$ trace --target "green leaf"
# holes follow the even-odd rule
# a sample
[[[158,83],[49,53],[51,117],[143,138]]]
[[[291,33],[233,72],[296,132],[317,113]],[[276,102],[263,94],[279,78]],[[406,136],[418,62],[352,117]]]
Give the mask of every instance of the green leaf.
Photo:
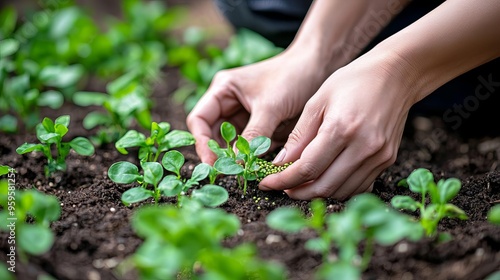
[[[52,19],[52,24],[49,31],[50,37],[54,39],[61,38],[67,36],[72,29],[78,17],[78,10],[75,6],[57,11],[54,15]]]
[[[19,224],[16,232],[17,234],[17,240],[21,249],[28,253],[32,255],[40,255],[48,251],[52,246],[54,240],[54,236],[50,229],[42,225],[38,224]]]
[[[59,135],[59,136],[61,140],[63,136],[67,134],[68,130],[68,127],[64,125],[60,124],[55,124],[54,128],[55,132],[55,133]]]
[[[90,156],[94,154],[95,150],[95,149],[91,142],[87,138],[81,137],[77,137],[75,138],[69,142],[70,147],[77,153],[80,155],[86,156]]]
[[[12,170],[14,170],[10,167],[5,165],[0,165],[0,176],[6,175],[7,174]]]
[[[162,194],[168,197],[175,196],[179,195],[182,192],[183,186],[182,182],[175,176],[173,175],[166,175],[159,184],[158,187]]]
[[[220,173],[227,175],[238,175],[243,173],[244,172],[244,168],[233,159],[231,158],[226,157],[222,158],[218,158],[214,164],[214,168]]]
[[[415,212],[418,207],[418,203],[410,197],[408,196],[403,196],[397,195],[392,198],[391,201],[392,206],[397,209],[401,209],[408,210],[413,212],[414,210]]]
[[[8,38],[15,29],[17,20],[17,14],[15,9],[11,6],[5,7],[4,5],[0,11],[0,37],[3,38]]]
[[[208,184],[199,189],[193,190],[191,197],[201,202],[204,206],[211,207],[216,207],[221,205],[227,201],[229,197],[227,190],[220,186]]]
[[[110,116],[104,113],[98,112],[91,112],[84,118],[83,123],[83,127],[86,129],[92,129],[97,126],[100,125],[106,125],[110,123],[111,122],[110,117]]]
[[[37,144],[25,143],[16,149],[16,152],[19,154],[23,154],[28,153],[34,151],[43,151],[44,144]]]
[[[298,208],[286,207],[282,207],[272,211],[266,218],[266,222],[271,228],[282,231],[290,233],[296,233],[303,229],[307,227],[307,221],[304,216],[302,212]]]
[[[458,218],[462,220],[464,220],[468,219],[468,218],[465,212],[461,209],[455,205],[451,204],[446,204],[445,207],[445,213],[447,217],[454,218]]]
[[[121,153],[124,154],[128,154],[126,148],[135,147],[140,147],[146,145],[146,139],[145,135],[135,130],[128,130],[123,137],[118,140],[115,144],[116,149]]]
[[[84,73],[84,69],[81,65],[61,66],[47,66],[42,69],[39,76],[40,80],[47,86],[59,88],[66,88],[76,84],[80,80]]]
[[[487,218],[487,220],[491,223],[498,225],[500,225],[500,204],[492,207],[491,208],[488,213]]]
[[[117,183],[124,184],[128,184],[133,182],[137,180],[140,176],[139,171],[137,166],[129,162],[123,161],[112,164],[108,171],[108,175],[111,180]]]
[[[185,160],[183,155],[179,152],[174,150],[175,151],[169,151],[165,153],[162,160],[162,164],[167,171],[173,172],[178,175],[180,175],[180,170],[183,165]]]
[[[56,221],[60,218],[61,210],[60,203],[56,197],[52,195],[47,195],[39,191],[34,189],[30,190],[26,190],[23,194],[23,201],[32,201],[29,206],[30,207],[26,207],[27,212],[34,217],[35,221],[44,225],[49,226],[50,222]],[[23,206],[27,206],[29,205],[24,204]]]
[[[48,133],[55,132],[54,126],[54,122],[49,118],[45,117],[42,121],[42,125],[43,127]]]
[[[236,130],[234,126],[228,122],[223,122],[221,125],[220,129],[221,135],[225,141],[229,143],[230,142],[236,138]]]
[[[360,269],[353,264],[343,261],[332,263],[323,263],[317,273],[319,279],[323,280],[324,279],[332,279],[353,280],[357,280],[361,279],[362,273]]]
[[[53,90],[47,90],[49,91],[42,92],[37,100],[37,105],[40,106],[46,106],[51,108],[52,109],[58,109],[63,105],[64,101],[64,97],[61,92]]]
[[[239,151],[240,152],[246,155],[250,155],[251,153],[249,142],[243,137],[239,135],[238,134],[238,138],[236,142],[236,147]]]
[[[74,99],[72,99],[75,104],[81,106],[102,106],[110,97],[109,95],[105,93],[95,92],[89,92],[81,91],[74,93],[73,98]]]
[[[209,149],[216,154],[218,158],[225,157],[226,155],[225,149],[221,148],[217,142],[216,140],[210,139],[207,144],[208,144]]]
[[[259,136],[257,137],[252,139],[249,144],[251,153],[255,156],[258,156],[263,154],[268,151],[271,145],[271,139],[267,137],[263,136]]]
[[[212,169],[212,168],[209,164],[203,163],[201,163],[194,167],[194,169],[192,175],[190,179],[191,180],[198,182],[206,178],[210,173]]]
[[[430,183],[434,183],[434,179],[433,175],[429,170],[422,168],[418,168],[411,173],[407,179],[407,182],[411,191],[418,193],[424,194],[428,191],[428,186]]]
[[[17,118],[11,115],[7,114],[1,117],[0,118],[0,131],[2,131],[8,133],[15,133],[17,130],[18,125],[17,120]]]
[[[165,151],[170,149],[182,147],[192,145],[196,142],[192,134],[188,132],[180,130],[174,130],[165,135],[167,136],[165,136],[161,141],[159,141],[161,151]]]
[[[149,184],[151,184],[155,186],[157,186],[163,176],[163,169],[161,165],[157,162],[145,162],[141,164],[144,171],[144,181]]]
[[[305,246],[305,248],[311,251],[322,253],[330,249],[329,246],[329,244],[324,240],[320,238],[314,238],[306,241]]]
[[[0,41],[0,58],[3,58],[13,54],[16,53],[19,48],[20,43],[16,40],[11,38],[9,39],[7,39]]]
[[[442,204],[444,204],[448,202],[452,199],[457,195],[461,188],[461,181],[455,178],[450,178],[443,181],[439,181],[437,186],[438,188],[439,195],[440,201],[438,201]]]
[[[126,205],[143,201],[151,197],[154,195],[153,191],[140,187],[135,187],[130,189],[129,189],[122,194],[121,198],[122,202]]]

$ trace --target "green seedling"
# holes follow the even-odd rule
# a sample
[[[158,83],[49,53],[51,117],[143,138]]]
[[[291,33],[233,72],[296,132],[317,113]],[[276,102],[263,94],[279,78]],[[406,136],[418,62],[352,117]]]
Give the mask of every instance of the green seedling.
[[[455,178],[441,179],[436,185],[433,174],[429,170],[422,168],[418,168],[411,173],[408,178],[400,181],[397,185],[404,186],[408,186],[411,192],[421,194],[421,201],[416,201],[412,198],[408,196],[396,196],[392,198],[391,203],[395,208],[411,211],[420,210],[420,222],[428,237],[436,236],[438,224],[443,218],[457,218],[464,220],[468,218],[465,212],[461,209],[453,204],[449,203],[458,193],[461,188],[461,181]],[[430,197],[430,203],[426,206],[426,200],[428,194]]]
[[[235,235],[240,228],[240,223],[237,217],[220,209],[204,208],[199,201],[183,197],[183,207],[175,207],[171,205],[164,205],[157,207],[144,207],[136,211],[132,218],[132,227],[139,237],[145,240],[133,255],[120,265],[121,269],[126,270],[135,269],[138,273],[140,279],[230,279],[234,280],[255,279],[284,279],[284,271],[282,267],[276,264],[259,260],[256,256],[255,248],[250,245],[241,245],[231,249],[223,247],[222,242],[225,238]]]
[[[68,127],[70,122],[70,115],[65,115],[59,117],[54,121],[49,118],[44,118],[43,121],[36,126],[36,134],[40,143],[36,144],[30,143],[25,143],[16,149],[17,154],[23,154],[31,152],[42,152],[47,158],[47,164],[45,167],[45,175],[48,177],[57,171],[66,171],[67,167],[66,162],[66,158],[69,154],[71,150],[75,151],[78,155],[89,156],[94,154],[94,147],[88,139],[83,137],[77,137],[68,142],[61,141],[68,131]],[[53,155],[53,147],[54,149],[55,155]]]
[[[270,213],[267,217],[267,224],[274,229],[291,233],[295,233],[307,228],[314,230],[318,237],[308,240],[305,246],[310,250],[321,253],[323,257],[323,263],[316,273],[316,279],[360,279],[362,272],[368,267],[373,251],[373,247],[375,243],[385,246],[392,245],[404,239],[419,240],[423,234],[423,230],[419,223],[415,222],[408,216],[388,208],[384,202],[372,194],[366,193],[351,198],[347,203],[345,210],[339,213],[327,214],[325,205],[323,200],[316,199],[311,202],[311,216],[307,218],[299,208],[287,207],[278,208]],[[335,259],[331,257],[332,248],[338,248],[338,255]],[[364,252],[358,252],[360,244],[364,244]]]
[[[129,162],[124,161],[115,163],[108,169],[108,175],[111,180],[117,183],[123,184],[138,183],[139,187],[134,187],[124,192],[122,196],[122,202],[126,205],[143,201],[149,198],[153,197],[157,204],[162,195],[168,197],[177,196],[179,207],[181,202],[181,196],[186,195],[188,190],[194,186],[198,186],[200,182],[209,176],[212,171],[212,167],[206,163],[201,163],[194,168],[191,178],[186,180],[182,178],[180,172],[185,160],[183,155],[179,152],[174,150],[166,152],[163,157],[161,164],[157,162],[142,162],[141,166],[143,170],[143,174],[141,175],[137,166]],[[228,197],[227,191],[218,185],[208,184],[200,188],[192,191],[191,197],[198,200],[206,206],[211,207],[215,207],[220,205],[227,201]],[[164,169],[175,174],[164,176]],[[149,184],[153,186],[153,190],[148,189]]]
[[[259,157],[268,151],[271,145],[271,139],[264,136],[260,136],[253,138],[250,142],[240,135],[237,135],[235,127],[231,124],[227,122],[222,122],[220,129],[221,135],[225,142],[227,148],[222,148],[215,140],[211,139],[208,143],[209,148],[219,157],[214,164],[214,168],[218,173],[226,175],[236,175],[238,182],[241,188],[241,181],[243,181],[243,193],[246,194],[248,181],[260,180],[266,176],[286,169],[292,163],[288,163],[282,166],[277,166],[264,160]],[[238,153],[236,154],[232,147],[232,142],[237,139],[235,143]]]
[[[487,217],[488,221],[493,224],[500,225],[500,205],[494,205],[489,211]]]
[[[161,154],[169,150],[176,148],[192,145],[195,143],[195,139],[190,132],[179,130],[174,130],[170,131],[170,124],[166,122],[159,122],[161,123],[152,122],[150,136],[146,137],[144,134],[134,130],[130,130],[121,138],[115,143],[115,146],[120,153],[124,154],[128,154],[127,148],[138,147],[139,149],[138,156],[140,161],[157,162]]]
[[[5,241],[10,250],[7,254],[9,260],[13,260],[13,266],[15,266],[15,260],[19,258],[23,262],[27,262],[28,255],[40,255],[48,251],[52,246],[54,239],[54,235],[50,228],[51,222],[58,220],[61,212],[60,205],[58,199],[54,196],[44,194],[34,189],[26,190],[19,190],[15,188],[15,180],[14,173],[10,172],[7,176],[7,180],[0,180],[0,204],[2,208],[0,212],[0,218],[6,222],[0,224],[0,230],[7,233],[8,238]],[[10,265],[9,261],[6,262]]]
[[[143,127],[149,129],[152,123],[150,110],[151,106],[151,101],[145,88],[140,79],[140,73],[137,71],[132,71],[107,84],[107,93],[91,92],[76,92],[73,97],[73,102],[80,106],[103,106],[107,113],[98,111],[92,112],[87,115],[83,122],[83,126],[87,129],[92,129],[96,127],[101,127],[97,134],[93,139],[96,144],[110,143],[115,142],[122,137],[135,121]]]

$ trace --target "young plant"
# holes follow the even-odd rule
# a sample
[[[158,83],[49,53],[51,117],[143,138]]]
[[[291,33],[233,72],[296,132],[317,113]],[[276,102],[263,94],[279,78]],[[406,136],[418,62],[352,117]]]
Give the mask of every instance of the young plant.
[[[73,102],[80,106],[99,106],[104,107],[106,113],[95,111],[88,114],[83,121],[83,126],[87,129],[92,129],[96,127],[100,127],[96,137],[93,138],[94,142],[99,145],[106,143],[112,143],[121,138],[132,125],[134,121],[143,127],[149,129],[152,122],[150,110],[152,102],[144,85],[141,81],[141,77],[139,71],[132,71],[107,84],[107,93],[91,92],[76,92],[73,97]]]
[[[47,158],[47,164],[45,167],[45,175],[48,177],[57,171],[66,171],[67,167],[66,162],[66,158],[69,154],[72,149],[78,154],[85,156],[89,156],[94,154],[94,147],[88,139],[83,137],[77,137],[68,142],[61,141],[68,131],[68,127],[70,122],[70,115],[64,115],[59,117],[54,121],[49,118],[44,118],[43,121],[36,126],[36,134],[40,143],[36,144],[30,143],[25,143],[16,149],[17,154],[23,154],[31,152],[42,152]],[[53,156],[53,147],[55,153]]]
[[[468,218],[465,212],[454,204],[449,203],[458,193],[461,188],[461,181],[455,178],[441,179],[436,185],[433,174],[429,170],[422,168],[418,168],[411,173],[407,179],[402,180],[397,184],[400,186],[407,186],[413,192],[421,195],[421,201],[416,201],[408,196],[396,196],[392,198],[391,203],[395,208],[399,209],[408,210],[413,212],[418,209],[420,213],[420,222],[428,237],[436,236],[438,224],[443,218],[457,218],[464,220]],[[428,194],[430,197],[430,203],[426,205],[426,200]]]
[[[492,207],[491,208],[488,212],[487,218],[489,222],[493,224],[500,225],[500,205],[496,205]]]
[[[291,163],[281,166],[277,166],[264,160],[259,157],[268,151],[271,145],[271,141],[268,137],[260,136],[253,138],[250,142],[240,135],[237,135],[235,127],[231,124],[227,122],[223,122],[220,127],[221,135],[225,142],[227,148],[221,148],[215,140],[211,139],[208,143],[209,148],[219,157],[214,164],[214,168],[218,173],[226,175],[236,175],[238,182],[241,188],[241,181],[243,181],[243,193],[246,194],[248,181],[260,180],[266,176],[283,170],[288,167]],[[237,138],[235,143],[238,153],[236,154],[232,147],[232,142]]]
[[[141,279],[147,280],[152,279],[246,279],[266,280],[284,279],[284,271],[282,267],[276,264],[259,260],[256,256],[254,247],[250,245],[241,245],[231,249],[223,247],[222,242],[225,238],[235,235],[240,228],[240,223],[237,217],[220,209],[205,208],[196,200],[183,197],[183,207],[175,207],[171,205],[164,205],[157,207],[144,207],[136,211],[132,218],[132,228],[144,241],[135,253],[119,266],[125,270],[135,269]]]
[[[127,131],[124,136],[119,139],[115,144],[116,149],[123,154],[128,154],[127,148],[137,147],[139,148],[138,157],[141,162],[147,161],[152,162],[158,161],[160,155],[168,150],[185,146],[193,145],[195,141],[194,137],[189,132],[180,130],[174,130],[170,131],[170,124],[166,122],[159,122],[161,123],[152,122],[150,136],[146,137],[144,134],[134,130]]]
[[[165,153],[161,164],[157,162],[142,162],[141,166],[143,170],[143,174],[141,175],[137,166],[129,162],[124,161],[115,163],[108,169],[108,175],[111,180],[117,183],[126,184],[137,182],[140,186],[131,188],[122,194],[122,202],[126,205],[139,202],[147,199],[153,197],[156,204],[162,196],[170,197],[177,196],[179,207],[181,202],[181,196],[186,195],[188,190],[197,185],[213,172],[212,167],[204,163],[197,165],[194,169],[190,179],[185,179],[181,178],[180,170],[185,161],[184,157],[180,152],[173,150]],[[223,188],[214,184],[209,184],[192,191],[191,197],[199,201],[204,205],[210,207],[215,207],[220,205],[227,201],[228,197],[228,192]],[[164,169],[175,174],[164,176]],[[148,185],[153,185],[153,190],[148,189]]]
[[[0,224],[0,230],[8,233],[9,238],[5,242],[9,244],[10,252],[6,255],[14,257],[14,267],[17,253],[21,262],[27,262],[28,255],[40,255],[48,251],[52,246],[54,239],[54,235],[50,228],[50,223],[59,219],[61,211],[58,199],[54,196],[44,194],[34,189],[26,190],[21,190],[15,189],[15,179],[8,175],[8,180],[0,180],[0,205],[2,209],[0,212],[0,218],[5,222]],[[27,222],[30,220],[34,222]]]
[[[295,233],[307,228],[314,230],[318,237],[307,241],[306,248],[321,253],[323,257],[323,263],[315,274],[318,279],[337,279],[356,280],[361,278],[361,274],[368,267],[373,251],[373,247],[375,243],[385,246],[392,245],[404,239],[419,240],[423,234],[423,230],[419,223],[415,222],[408,216],[388,208],[386,204],[373,194],[366,193],[355,196],[348,201],[345,209],[339,213],[326,214],[326,208],[324,202],[318,199],[311,201],[311,218],[305,217],[300,209],[288,207],[279,208],[271,212],[267,217],[267,224],[274,229],[291,233]],[[330,257],[332,248],[338,248],[338,256],[334,258]],[[359,253],[358,249],[364,243],[364,251]]]

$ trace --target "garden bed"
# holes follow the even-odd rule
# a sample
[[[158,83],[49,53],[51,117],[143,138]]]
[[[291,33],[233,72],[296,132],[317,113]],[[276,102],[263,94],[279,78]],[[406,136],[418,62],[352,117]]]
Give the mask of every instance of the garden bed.
[[[467,220],[445,218],[439,225],[439,231],[451,234],[452,240],[440,243],[428,237],[418,241],[400,241],[391,246],[375,245],[371,260],[361,279],[461,279],[466,280],[484,279],[496,272],[500,272],[500,227],[487,221],[487,214],[491,207],[500,203],[500,133],[487,135],[478,133],[477,124],[482,122],[491,123],[486,110],[472,112],[463,122],[459,131],[449,129],[441,116],[416,117],[409,120],[403,136],[396,163],[383,172],[375,181],[373,193],[389,206],[394,195],[408,195],[419,201],[416,194],[397,184],[401,179],[406,178],[417,168],[425,168],[431,171],[436,179],[458,178],[462,183],[462,189],[451,202],[466,212]],[[45,177],[44,166],[48,160],[40,153],[17,154],[16,149],[24,143],[38,143],[35,131],[24,128],[24,122],[19,122],[19,132],[10,134],[0,133],[0,164],[12,167],[16,172],[14,185],[17,190],[35,189],[58,198],[61,208],[61,217],[49,225],[55,236],[55,240],[50,250],[42,255],[30,256],[27,263],[16,259],[16,278],[22,280],[38,279],[42,276],[51,276],[44,279],[134,280],[139,278],[135,271],[122,272],[118,270],[121,263],[136,252],[143,241],[136,233],[130,222],[139,208],[155,203],[153,198],[127,207],[121,202],[122,194],[135,185],[114,183],[108,176],[108,170],[113,163],[126,160],[139,166],[138,150],[131,149],[128,155],[119,153],[113,143],[95,147],[95,153],[88,157],[71,152],[67,159],[67,172],[57,172],[50,177]],[[322,255],[306,249],[306,242],[316,237],[316,233],[309,229],[292,234],[272,229],[265,220],[273,210],[285,206],[299,207],[305,214],[311,214],[310,202],[291,200],[284,192],[265,192],[258,190],[255,181],[249,182],[247,193],[243,194],[234,176],[222,176],[215,182],[228,191],[230,199],[219,207],[236,216],[242,227],[235,236],[224,239],[223,246],[233,248],[249,242],[255,246],[258,258],[268,263],[282,264],[286,271],[285,278],[290,280],[311,279],[324,260]],[[152,101],[151,116],[153,121],[170,123],[172,130],[187,130],[184,104],[174,101],[175,91],[187,84],[178,67],[193,61],[180,59],[177,65],[163,65],[150,94],[144,98]],[[56,110],[41,106],[40,116],[54,119],[63,115],[70,115],[69,133],[63,139],[72,139],[78,136],[89,137],[97,133],[98,129],[87,130],[82,127],[86,115],[95,110],[105,112],[102,106],[81,107],[66,99],[64,105]],[[182,178],[190,178],[195,166],[201,163],[192,146],[177,148],[187,160],[181,170]],[[113,93],[106,88],[107,80],[95,79],[90,76],[78,81],[78,90]],[[235,66],[249,60],[250,52],[243,43],[230,51],[235,60],[222,66]],[[5,263],[11,250],[8,240],[9,232],[1,231],[0,260]],[[342,212],[347,203],[326,198],[326,208],[329,213]],[[199,14],[207,13],[208,1],[202,1],[192,18],[200,21],[200,26],[207,25]],[[157,67],[156,59],[123,61],[127,72],[132,62]],[[203,87],[215,68],[205,67],[204,79],[198,85],[198,90]],[[499,98],[481,104],[481,109],[494,108]],[[269,53],[261,57],[250,58],[257,61],[274,54],[278,50],[267,46]],[[199,1],[166,1],[172,4],[199,4]],[[162,197],[159,202],[164,205],[175,202],[175,198]],[[150,133],[134,122],[131,128],[147,134]],[[124,35],[124,45],[138,43]],[[99,12],[99,1],[89,5]],[[3,78],[15,78],[17,74],[12,71]],[[330,257],[337,257],[337,248],[333,248]],[[129,56],[117,54],[119,62]],[[166,39],[159,33],[152,39]],[[225,60],[222,49],[219,58],[219,62]],[[227,43],[225,39],[215,38],[217,42]],[[246,37],[246,44],[256,38]],[[119,11],[118,7],[110,7],[110,11]],[[16,110],[8,107],[8,114]],[[191,265],[192,270],[197,273],[195,265]],[[265,157],[273,158],[271,153]],[[32,76],[35,81],[40,77]]]
[[[438,119],[418,118],[407,126],[399,152],[398,160],[377,179],[373,192],[387,202],[396,194],[410,194],[409,190],[396,186],[399,180],[408,176],[415,168],[424,167],[432,171],[436,179],[454,177],[459,178],[463,184],[461,191],[452,202],[467,213],[469,220],[444,219],[438,230],[451,233],[453,240],[441,244],[429,239],[413,242],[402,241],[391,247],[376,246],[371,262],[362,279],[482,279],[500,268],[500,228],[486,221],[486,215],[491,206],[500,200],[500,173],[498,169],[498,139],[484,138],[465,138],[444,128]],[[46,193],[55,195],[61,201],[62,217],[51,226],[56,236],[55,242],[50,251],[38,257],[30,257],[28,264],[17,263],[16,272],[18,279],[36,279],[36,276],[46,274],[58,279],[122,279],[114,272],[117,265],[136,250],[143,240],[135,235],[129,222],[133,211],[141,205],[125,207],[120,200],[121,194],[131,186],[114,184],[107,176],[107,170],[112,163],[122,160],[126,160],[137,163],[136,154],[123,155],[117,152],[113,145],[98,147],[92,157],[82,157],[72,153],[68,160],[68,172],[48,179],[44,176],[43,167],[45,159],[38,153],[19,155],[14,150],[23,143],[37,140],[32,133],[12,135],[3,135],[0,139],[0,149],[3,164],[13,167],[16,171],[16,187],[20,189],[35,188]],[[242,229],[237,236],[226,240],[225,245],[230,247],[247,242],[255,244],[260,258],[279,262],[285,265],[288,272],[287,279],[312,279],[315,270],[321,263],[321,256],[304,248],[305,241],[315,236],[313,232],[305,231],[295,234],[287,234],[270,229],[265,222],[266,215],[275,208],[288,205],[298,206],[307,213],[310,202],[292,200],[280,192],[264,192],[257,190],[253,183],[244,197],[233,177],[225,176],[217,182],[229,191],[229,200],[221,207],[228,212],[236,214],[241,222]],[[169,99],[169,94],[175,89],[179,76],[175,70],[165,71],[164,82],[155,89],[153,119],[169,122],[175,129],[186,129],[184,110]],[[57,111],[45,110],[41,114],[52,118],[65,114],[71,114],[70,137],[87,136],[91,133],[82,128],[81,121],[90,109],[67,104]],[[180,149],[187,161],[182,171],[187,178],[199,160],[192,146]],[[327,199],[328,211],[335,212],[343,209],[344,203]],[[2,233],[1,258],[5,262],[8,249],[6,233]]]

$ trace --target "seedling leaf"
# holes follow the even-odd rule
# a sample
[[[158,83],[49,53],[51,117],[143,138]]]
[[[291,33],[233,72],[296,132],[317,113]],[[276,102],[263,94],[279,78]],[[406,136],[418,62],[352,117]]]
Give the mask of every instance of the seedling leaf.
[[[224,140],[229,143],[230,142],[236,138],[236,130],[234,126],[228,122],[223,122],[220,128],[221,134]]]
[[[216,160],[214,164],[214,168],[219,172],[226,175],[238,175],[244,172],[244,168],[233,159],[228,157],[224,157]]]
[[[221,205],[227,201],[229,197],[227,190],[220,186],[208,184],[199,189],[192,191],[191,197],[201,202],[204,206],[211,207],[216,207]]]
[[[307,222],[302,212],[297,208],[286,207],[282,207],[277,209],[273,211],[267,216],[266,221],[269,226],[274,229],[283,231],[291,233],[295,233],[307,227]]]
[[[128,184],[134,182],[140,175],[137,166],[129,162],[124,161],[120,161],[115,163],[111,165],[108,171],[108,175],[111,180],[117,183],[124,184]]]
[[[74,151],[79,154],[85,156],[90,156],[94,154],[95,150],[94,146],[92,144],[87,138],[81,137],[77,137],[75,138],[69,142],[69,144]]]
[[[252,139],[249,144],[251,153],[255,156],[258,156],[263,154],[268,151],[271,145],[271,139],[267,137],[263,136],[259,136],[257,137]]]
[[[140,187],[135,187],[128,190],[123,193],[121,199],[124,204],[127,205],[139,202],[147,199],[151,197],[154,195],[153,191]]]

